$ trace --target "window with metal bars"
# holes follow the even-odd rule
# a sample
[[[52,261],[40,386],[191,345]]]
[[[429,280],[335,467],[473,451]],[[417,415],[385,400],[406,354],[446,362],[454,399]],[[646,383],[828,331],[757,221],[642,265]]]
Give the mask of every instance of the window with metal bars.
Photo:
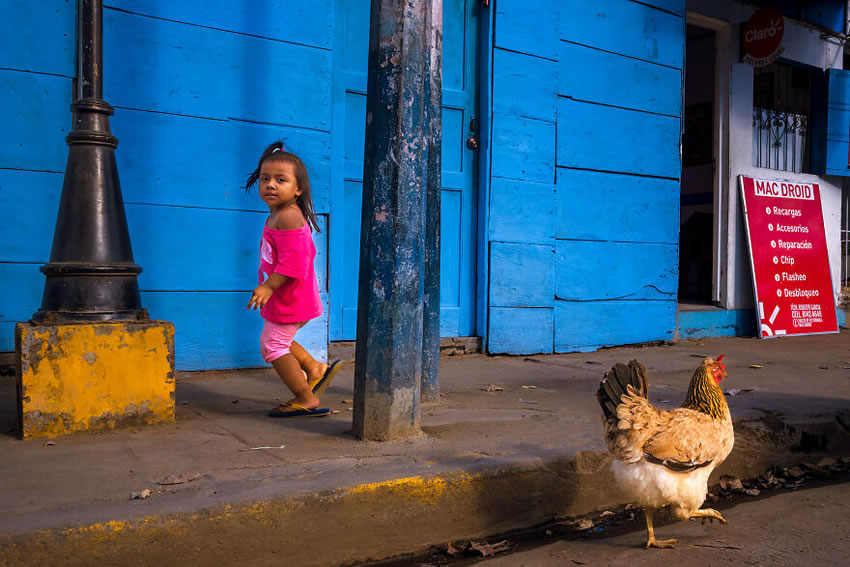
[[[811,72],[803,68],[780,63],[772,64],[754,69],[753,124],[753,166],[799,173],[811,173],[811,149],[810,122],[812,82]]]

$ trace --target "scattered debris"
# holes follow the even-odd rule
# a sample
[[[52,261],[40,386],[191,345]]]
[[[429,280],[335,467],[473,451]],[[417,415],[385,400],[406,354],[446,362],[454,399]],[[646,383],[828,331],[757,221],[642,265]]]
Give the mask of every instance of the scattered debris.
[[[733,477],[729,475],[721,475],[719,482],[721,489],[728,492],[739,491],[744,491],[743,485],[740,479]]]
[[[584,519],[577,520],[570,523],[575,528],[582,531],[587,530],[593,528],[594,523],[591,519],[587,518],[582,518]]]
[[[230,402],[233,404],[238,404],[240,400],[239,399],[235,399]]]
[[[195,480],[201,477],[201,473],[193,473],[195,474],[171,475],[167,476],[156,480],[155,482],[160,485],[173,485],[187,483]]]
[[[480,389],[483,391],[491,392],[500,391],[504,391],[504,387],[493,384],[489,384],[489,385],[483,388]]]
[[[498,553],[509,551],[515,546],[508,540],[503,540],[493,544],[484,541],[480,542],[471,541],[454,544],[449,543],[446,547],[445,553],[452,557],[472,556],[479,557],[484,557],[493,556]]]
[[[340,403],[345,404],[353,404],[353,400],[351,399],[344,399],[340,401],[342,402]]]
[[[600,362],[592,361],[585,361],[586,364],[593,365],[597,365],[601,364]]]
[[[661,399],[660,398],[659,403],[670,403],[669,400],[665,399]]]
[[[331,410],[331,414],[336,414],[340,413],[339,410]]]
[[[744,548],[732,545],[725,545],[703,544],[691,544],[695,547],[702,547],[723,549],[740,550]]]
[[[130,498],[133,499],[146,499],[152,495],[152,491],[149,489],[142,489],[144,490],[132,492]]]
[[[480,553],[482,557],[492,556],[498,553],[511,550],[513,546],[508,540],[503,540],[494,544],[489,544],[486,542],[470,542],[470,547],[471,549]]]
[[[830,368],[827,366],[818,366],[818,369],[827,370]]]
[[[522,385],[521,387],[526,390],[535,389],[538,387],[534,385]]]
[[[753,388],[732,388],[725,390],[724,393],[729,396],[736,396],[742,393],[753,391]]]
[[[347,408],[347,411],[353,411],[353,408],[349,407],[351,408]]]
[[[614,512],[606,510],[607,511],[602,512],[600,515],[601,518],[605,518],[610,516],[614,516],[615,514]]]
[[[522,398],[518,398],[518,401],[522,403],[535,404],[541,403],[539,401],[533,400],[525,400]]]
[[[755,369],[759,369],[763,367],[762,365],[756,364],[753,364],[749,365],[749,368]]]
[[[50,440],[43,442],[43,446],[54,446],[55,444],[55,442],[51,440]]]
[[[256,450],[277,449],[284,449],[286,445],[282,445],[278,446],[262,446],[247,448],[242,448],[238,450],[242,451]]]

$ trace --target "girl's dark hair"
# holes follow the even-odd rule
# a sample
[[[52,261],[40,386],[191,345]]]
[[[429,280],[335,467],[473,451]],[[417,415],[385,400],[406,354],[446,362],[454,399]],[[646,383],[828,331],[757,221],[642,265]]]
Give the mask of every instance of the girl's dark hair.
[[[258,181],[263,163],[267,161],[278,161],[290,163],[294,166],[297,186],[302,192],[297,198],[296,202],[305,218],[315,232],[320,232],[312,201],[311,187],[306,167],[301,159],[293,153],[285,151],[282,141],[277,141],[268,146],[261,155],[256,169],[248,176],[245,187],[246,192],[250,192],[251,187]]]

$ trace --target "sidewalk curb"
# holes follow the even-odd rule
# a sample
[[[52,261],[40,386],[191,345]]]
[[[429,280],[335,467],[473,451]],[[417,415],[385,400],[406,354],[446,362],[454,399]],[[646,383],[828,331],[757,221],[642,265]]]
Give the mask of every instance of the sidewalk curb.
[[[175,557],[192,558],[193,563],[214,565],[237,559],[253,565],[283,561],[302,566],[331,565],[379,559],[425,549],[434,544],[480,538],[535,526],[557,519],[578,516],[624,504],[612,493],[607,454],[592,451],[427,477],[415,476],[292,496],[240,506],[226,506],[190,514],[151,516],[136,521],[115,521],[60,530],[50,530],[0,537],[0,565],[82,565],[111,564],[136,565],[171,564]],[[736,448],[718,472],[749,479],[773,466],[787,466],[825,456],[850,456],[850,416],[846,411],[835,415],[785,421],[776,415],[736,420]],[[381,539],[363,536],[370,533],[381,534]]]

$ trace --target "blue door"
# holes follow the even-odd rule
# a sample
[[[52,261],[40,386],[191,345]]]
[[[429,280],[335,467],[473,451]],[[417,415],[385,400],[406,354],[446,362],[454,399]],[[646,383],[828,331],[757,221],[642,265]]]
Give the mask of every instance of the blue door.
[[[476,179],[477,151],[466,146],[476,127],[478,60],[477,56],[478,4],[475,0],[454,0],[443,3],[443,61],[441,259],[441,336],[470,336],[475,334],[475,266],[477,203]],[[330,233],[331,245],[330,292],[330,340],[355,340],[356,333],[361,204],[362,199],[366,90],[370,1],[366,0],[344,0],[338,14],[342,20],[336,41],[342,42],[342,54],[336,59],[341,84],[334,98],[344,100],[335,111],[334,140],[343,146],[343,188],[334,192]]]

